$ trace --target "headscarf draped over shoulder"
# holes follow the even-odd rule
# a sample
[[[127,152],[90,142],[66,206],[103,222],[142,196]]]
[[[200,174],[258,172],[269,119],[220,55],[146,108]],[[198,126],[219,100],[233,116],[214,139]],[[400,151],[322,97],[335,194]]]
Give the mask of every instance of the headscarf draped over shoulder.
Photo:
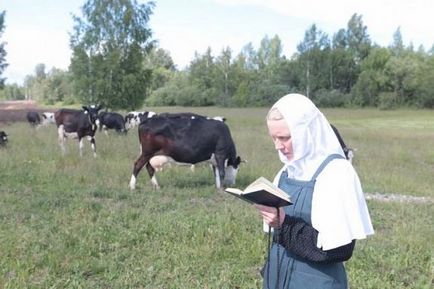
[[[366,203],[358,176],[351,164],[346,159],[337,159],[328,164],[316,179],[312,201],[311,221],[313,226],[318,232],[317,246],[326,251],[349,243],[355,239],[362,239],[369,235],[374,233]],[[277,101],[270,110],[277,109],[288,125],[291,134],[293,150],[293,158],[289,161],[279,150],[279,158],[285,164],[273,182],[277,183],[282,171],[287,170],[289,178],[305,181],[309,181],[322,162],[331,154],[345,155],[334,132],[326,118],[308,98],[300,94],[288,94]]]

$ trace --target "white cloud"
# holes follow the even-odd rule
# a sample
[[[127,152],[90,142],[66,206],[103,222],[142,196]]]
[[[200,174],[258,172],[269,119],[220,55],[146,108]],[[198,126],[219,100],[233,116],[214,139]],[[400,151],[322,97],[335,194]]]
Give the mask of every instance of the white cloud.
[[[394,0],[367,0],[363,1],[355,0],[331,0],[327,1],[313,0],[305,0],[301,1],[289,0],[213,0],[218,3],[228,5],[251,5],[260,7],[271,10],[278,14],[303,19],[311,23],[316,23],[318,28],[328,33],[334,33],[341,28],[345,28],[351,16],[355,13],[362,15],[363,22],[368,27],[368,31],[373,41],[383,46],[387,45],[392,41],[393,35],[397,28],[401,26],[401,31],[405,43],[413,42],[415,46],[422,44],[427,49],[431,47],[434,43],[434,21],[431,21],[432,15],[432,0],[414,0],[410,1]]]
[[[33,73],[36,65],[40,63],[45,64],[47,73],[53,67],[67,69],[69,64],[70,50],[68,45],[69,41],[69,37],[66,31],[53,29],[46,29],[42,31],[39,28],[25,27],[12,28],[5,31],[4,37],[8,43],[6,45],[7,55],[6,59],[11,65],[6,68],[5,74],[8,79],[7,83],[22,82],[25,76]]]
[[[326,1],[316,0],[192,0],[192,7],[187,7],[176,0],[157,1],[155,13],[151,16],[150,26],[154,32],[154,37],[160,41],[160,47],[169,51],[174,61],[181,70],[194,58],[194,52],[204,53],[207,47],[211,47],[214,55],[218,55],[224,47],[229,46],[235,54],[239,53],[242,47],[250,42],[256,47],[266,34],[271,37],[277,34],[282,40],[285,55],[290,57],[310,25],[316,23],[319,29],[331,35],[341,28],[346,28],[348,20],[355,13],[363,16],[363,21],[372,40],[382,46],[388,46],[392,41],[394,32],[400,25],[403,38],[405,44],[413,43],[416,49],[422,43],[427,50],[434,44],[434,21],[431,21],[431,0],[414,0],[410,1],[396,0],[330,0]],[[67,31],[72,29],[71,11],[77,12],[82,0],[70,0],[66,2],[47,0],[40,0],[39,4],[33,3],[33,7],[23,8],[27,0],[1,0],[7,12],[5,33],[0,40],[7,42],[7,61],[10,65],[2,76],[7,77],[7,83],[17,82],[21,83],[26,75],[34,73],[35,66],[39,63],[45,63],[47,71],[53,67],[66,69],[70,61],[69,37]]]

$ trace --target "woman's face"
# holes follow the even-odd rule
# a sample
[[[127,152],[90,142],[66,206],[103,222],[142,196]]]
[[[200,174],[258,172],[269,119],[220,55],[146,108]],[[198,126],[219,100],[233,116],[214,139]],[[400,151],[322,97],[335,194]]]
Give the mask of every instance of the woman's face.
[[[290,161],[293,157],[293,151],[291,134],[288,126],[285,120],[268,120],[267,123],[269,133],[274,143],[276,150],[280,151]]]

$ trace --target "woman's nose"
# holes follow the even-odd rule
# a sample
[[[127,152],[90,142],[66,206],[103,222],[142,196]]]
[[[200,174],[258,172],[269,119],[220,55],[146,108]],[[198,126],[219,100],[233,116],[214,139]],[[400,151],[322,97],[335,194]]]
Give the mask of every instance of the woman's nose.
[[[274,140],[275,149],[278,150],[282,149],[283,147],[283,146],[282,142],[276,139],[277,140]]]

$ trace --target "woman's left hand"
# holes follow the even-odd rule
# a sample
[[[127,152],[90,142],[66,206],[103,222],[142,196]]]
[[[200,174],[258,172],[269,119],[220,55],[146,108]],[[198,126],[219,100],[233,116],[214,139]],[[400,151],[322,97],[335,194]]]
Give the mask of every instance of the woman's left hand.
[[[255,204],[254,206],[259,210],[261,215],[266,223],[270,226],[276,228],[280,228],[283,223],[285,216],[285,212],[283,207],[281,207],[277,209],[276,208],[262,205]],[[278,219],[278,209],[279,211],[280,219]]]

